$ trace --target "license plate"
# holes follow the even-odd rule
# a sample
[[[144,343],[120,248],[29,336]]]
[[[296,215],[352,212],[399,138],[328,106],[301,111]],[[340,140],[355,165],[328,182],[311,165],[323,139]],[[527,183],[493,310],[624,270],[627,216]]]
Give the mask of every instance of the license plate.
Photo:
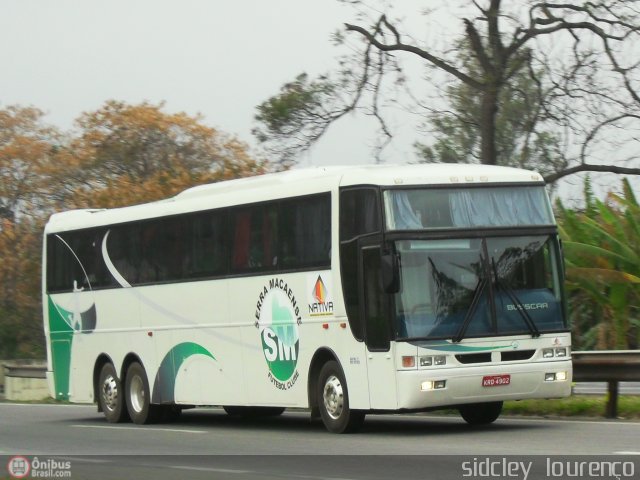
[[[504,375],[498,375],[484,376],[482,380],[482,387],[490,387],[505,386],[510,384],[511,377],[508,373]]]

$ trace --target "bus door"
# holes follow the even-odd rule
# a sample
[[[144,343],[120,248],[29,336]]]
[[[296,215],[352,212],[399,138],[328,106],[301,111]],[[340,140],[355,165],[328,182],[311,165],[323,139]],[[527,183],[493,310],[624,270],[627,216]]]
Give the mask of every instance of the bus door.
[[[360,278],[361,312],[365,333],[369,393],[371,408],[376,409],[390,409],[397,408],[396,371],[393,355],[391,349],[390,335],[391,329],[389,322],[389,296],[384,291],[382,285],[381,258],[381,250],[379,245],[361,245],[359,258],[360,272]]]

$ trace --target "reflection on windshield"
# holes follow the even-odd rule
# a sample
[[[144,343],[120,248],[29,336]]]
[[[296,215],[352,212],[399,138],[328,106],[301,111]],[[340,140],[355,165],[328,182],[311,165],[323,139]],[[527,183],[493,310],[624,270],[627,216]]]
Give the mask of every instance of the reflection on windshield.
[[[427,240],[399,241],[396,245],[401,264],[401,291],[396,296],[396,314],[398,321],[398,338],[451,338],[459,342],[463,337],[527,333],[535,336],[544,331],[563,330],[565,326],[562,311],[556,243],[550,236],[526,236],[479,239]]]

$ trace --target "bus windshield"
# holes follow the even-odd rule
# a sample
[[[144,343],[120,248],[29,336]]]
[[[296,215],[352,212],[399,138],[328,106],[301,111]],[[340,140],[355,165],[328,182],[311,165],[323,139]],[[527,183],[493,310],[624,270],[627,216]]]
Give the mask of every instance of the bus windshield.
[[[552,212],[544,186],[506,186],[508,187],[405,189],[394,189],[385,191],[385,216],[388,230],[419,230],[427,228],[463,228],[554,225]]]
[[[525,334],[537,336],[542,332],[566,330],[563,312],[558,244],[554,236],[541,235],[434,240],[402,240],[394,243],[400,262],[400,291],[395,296],[397,338],[443,339],[448,338],[459,341],[467,337]]]

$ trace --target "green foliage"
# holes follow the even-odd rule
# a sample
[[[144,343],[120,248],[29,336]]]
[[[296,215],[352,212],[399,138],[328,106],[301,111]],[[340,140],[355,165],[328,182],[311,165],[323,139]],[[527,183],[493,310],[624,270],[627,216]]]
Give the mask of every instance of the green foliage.
[[[640,337],[640,208],[627,180],[623,180],[623,195],[609,194],[607,203],[593,197],[589,179],[585,185],[586,208],[583,212],[568,211],[561,203],[557,204],[561,235],[564,241],[568,292],[574,335],[575,349],[638,349]]]
[[[605,415],[607,402],[607,398],[602,396],[575,395],[567,398],[558,399],[526,400],[505,402],[503,413],[509,415],[560,416],[566,417],[576,416],[601,417]],[[618,400],[618,413],[621,418],[637,419],[640,418],[640,397],[636,396],[621,396]]]
[[[255,128],[252,132],[263,145],[268,152],[273,153],[279,156],[278,162],[284,166],[290,165],[298,152],[307,148],[320,137],[333,121],[344,114],[339,106],[340,100],[340,95],[337,91],[337,84],[327,77],[322,76],[315,80],[311,81],[306,73],[302,73],[293,81],[282,86],[280,92],[258,106],[255,119],[261,126]]]
[[[545,94],[529,69],[520,68],[500,89],[498,97],[498,115],[495,125],[495,139],[497,154],[497,164],[535,170],[544,175],[566,168],[566,160],[560,147],[561,141],[544,108]],[[482,98],[476,89],[458,80],[444,90],[449,108],[445,111],[433,111],[426,119],[424,127],[436,141],[428,145],[420,143],[415,144],[417,156],[424,162],[465,163],[482,163],[481,147],[482,137]],[[462,42],[456,51],[467,70],[480,77],[480,69],[467,42]],[[523,63],[529,55],[526,50],[522,56],[512,59],[512,63]]]

